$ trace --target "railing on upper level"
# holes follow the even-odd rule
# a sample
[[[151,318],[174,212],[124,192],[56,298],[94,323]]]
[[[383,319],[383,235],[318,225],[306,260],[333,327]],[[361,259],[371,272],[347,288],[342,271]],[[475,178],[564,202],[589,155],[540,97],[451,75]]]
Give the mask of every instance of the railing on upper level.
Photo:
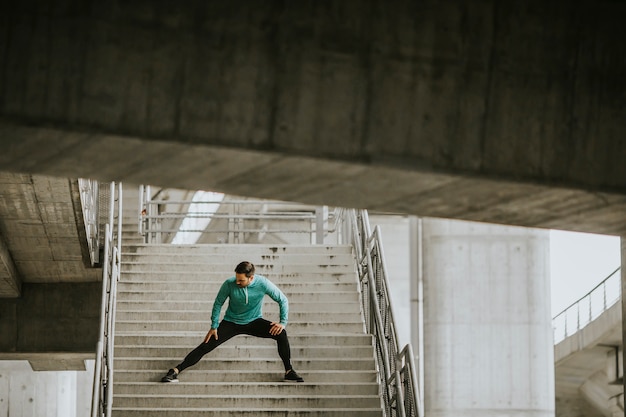
[[[80,178],[78,181],[82,211],[88,246],[91,264],[93,266],[100,262],[99,256],[100,248],[99,199],[100,193],[98,181],[94,180]]]
[[[368,331],[374,336],[380,383],[386,417],[424,417],[423,390],[419,385],[418,373],[422,371],[417,369],[414,362],[414,354],[410,343],[400,350],[390,295],[380,229],[378,225],[371,233],[367,210],[343,210],[341,222],[347,224],[349,233],[344,233],[344,237],[350,234],[356,252],[363,310]]]
[[[566,338],[579,331],[605,311],[621,299],[621,276],[618,272],[622,270],[620,266],[595,287],[585,295],[573,303],[553,318],[554,344],[558,343]]]
[[[96,347],[96,354],[91,412],[91,417],[109,417],[112,411],[114,347],[115,320],[117,285],[120,276],[122,224],[122,184],[110,183],[110,195],[109,220],[105,227],[103,269],[99,340]]]
[[[252,199],[213,195],[201,200],[154,200],[149,186],[140,186],[139,232],[144,238],[145,243],[238,243],[255,243],[269,235],[273,235],[274,240],[297,241],[301,243],[321,244],[328,240],[335,232],[336,211],[329,211],[327,207],[318,207],[279,201]],[[190,241],[178,239],[182,234],[191,237]]]

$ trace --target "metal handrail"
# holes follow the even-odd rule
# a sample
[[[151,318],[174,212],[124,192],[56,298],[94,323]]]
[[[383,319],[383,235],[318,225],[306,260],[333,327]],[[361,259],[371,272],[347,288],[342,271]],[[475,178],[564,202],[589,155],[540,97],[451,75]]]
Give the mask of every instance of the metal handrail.
[[[367,211],[346,210],[342,213],[349,218],[344,220],[350,224],[352,241],[356,253],[363,309],[367,329],[374,336],[385,415],[389,417],[420,417],[424,415],[421,391],[419,385],[412,347],[409,343],[400,351],[399,346],[388,282],[380,229],[378,225],[371,234]]]
[[[617,273],[622,269],[618,266],[613,272],[586,294],[567,307],[553,318],[554,343],[556,344],[571,335],[579,331],[605,311],[621,299],[621,276]],[[571,330],[572,322],[576,325]]]
[[[215,239],[221,243],[246,243],[248,237],[252,235],[262,236],[273,233],[280,234],[310,235],[312,243],[323,244],[326,238],[336,232],[336,210],[329,210],[325,207],[319,207],[281,201],[250,199],[230,196],[218,201],[166,200],[152,198],[150,186],[142,185],[139,192],[140,197],[138,223],[139,234],[143,236],[145,243],[170,243],[177,233],[190,233],[216,236]],[[206,219],[222,222],[208,227],[194,227],[184,226],[184,219]],[[198,209],[190,211],[191,207],[204,206],[219,206],[219,211],[205,211]],[[284,221],[280,228],[268,228],[273,221]],[[278,210],[269,210],[273,205]],[[170,211],[167,207],[174,207]]]
[[[113,391],[114,345],[115,323],[117,284],[119,280],[121,259],[122,195],[122,183],[117,183],[117,199],[116,196],[116,184],[111,182],[110,192],[109,220],[105,228],[101,308],[99,341],[97,342],[94,375],[91,411],[91,417],[110,417],[112,410]],[[117,201],[117,217],[115,204]]]

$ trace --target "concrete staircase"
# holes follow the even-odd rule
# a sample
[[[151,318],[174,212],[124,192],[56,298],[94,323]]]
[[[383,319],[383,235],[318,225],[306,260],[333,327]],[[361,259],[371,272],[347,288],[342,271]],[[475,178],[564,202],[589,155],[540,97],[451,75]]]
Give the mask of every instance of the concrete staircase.
[[[117,307],[113,415],[118,417],[177,416],[383,416],[371,336],[364,332],[353,255],[349,246],[198,245],[188,246],[155,245],[125,246]],[[214,297],[223,281],[234,274],[234,265],[243,260],[254,262],[258,273],[267,276],[287,295],[290,305],[288,330],[294,368],[306,379],[304,383],[282,382],[283,370],[274,340],[238,336],[205,356],[199,363],[182,373],[178,384],[166,384],[158,382],[167,370],[179,363],[186,354],[201,342],[210,325],[210,313]],[[270,320],[278,320],[278,305],[267,296],[263,314]]]

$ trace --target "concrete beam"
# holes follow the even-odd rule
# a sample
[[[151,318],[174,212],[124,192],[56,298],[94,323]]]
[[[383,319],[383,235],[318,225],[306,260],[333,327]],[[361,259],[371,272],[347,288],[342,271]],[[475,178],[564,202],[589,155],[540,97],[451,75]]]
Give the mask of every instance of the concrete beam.
[[[76,352],[45,352],[47,353],[0,352],[0,361],[27,361],[33,371],[82,371],[86,370],[85,360],[95,360],[95,352],[88,352],[84,353]]]
[[[0,234],[0,298],[8,298],[19,297],[21,294],[21,280],[2,234]]]
[[[277,153],[192,144],[176,140],[154,140],[120,136],[90,134],[46,128],[23,127],[0,122],[0,145],[5,151],[0,157],[0,170],[31,172],[68,178],[84,177],[107,181],[123,181],[130,184],[153,184],[168,188],[217,191],[230,194],[322,205],[362,208],[385,212],[413,214],[426,217],[449,218],[532,227],[612,234],[626,234],[626,195],[605,193],[479,177],[450,175],[421,170],[294,156]]]

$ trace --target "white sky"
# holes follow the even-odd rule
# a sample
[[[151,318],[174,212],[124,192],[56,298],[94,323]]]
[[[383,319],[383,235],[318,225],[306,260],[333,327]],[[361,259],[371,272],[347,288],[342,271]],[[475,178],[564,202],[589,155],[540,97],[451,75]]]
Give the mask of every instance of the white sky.
[[[211,216],[219,210],[220,203],[224,198],[224,194],[220,193],[200,191],[196,191],[192,199],[194,203],[190,204],[187,212],[189,216],[184,218],[179,229],[182,230],[204,230],[209,224],[211,220]],[[194,244],[203,236],[201,232],[178,231],[172,240],[172,244]],[[207,204],[200,204],[203,202],[211,202]]]
[[[550,252],[552,303],[552,317],[586,294],[597,284],[602,281],[620,265],[620,237],[550,230]]]

